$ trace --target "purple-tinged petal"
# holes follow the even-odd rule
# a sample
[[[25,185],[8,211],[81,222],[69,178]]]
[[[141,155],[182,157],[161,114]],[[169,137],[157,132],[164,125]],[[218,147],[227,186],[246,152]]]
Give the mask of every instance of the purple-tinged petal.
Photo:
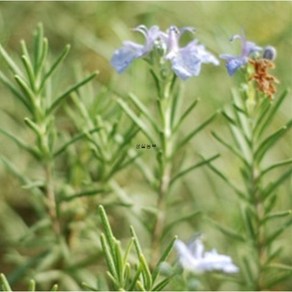
[[[183,80],[185,80],[193,76],[198,76],[200,72],[201,68],[201,63],[200,58],[199,60],[194,52],[185,48],[178,50],[177,54],[175,54],[171,60],[172,66],[172,68],[176,75],[182,79]]]
[[[192,256],[198,259],[202,258],[203,256],[204,251],[204,247],[202,241],[199,239],[197,239],[191,243],[188,247],[192,254]]]
[[[237,70],[243,66],[248,62],[248,59],[245,57],[233,57],[226,62],[226,66],[228,73],[230,76],[234,75]]]
[[[207,51],[203,45],[194,45],[197,44],[193,42],[194,44],[191,43],[191,44],[194,48],[196,51],[197,56],[201,61],[203,63],[211,63],[215,65],[219,65],[219,60],[212,54]]]
[[[172,68],[176,75],[183,80],[185,80],[193,76],[198,76],[200,73],[202,63],[212,63],[218,66],[219,62],[211,53],[206,51],[203,45],[198,45],[196,40],[190,43],[185,47],[180,49],[176,52],[174,52],[170,58],[170,52],[167,57],[171,60],[172,64]]]
[[[122,73],[131,63],[134,59],[142,57],[147,54],[154,48],[155,42],[160,36],[160,31],[158,26],[152,26],[149,30],[145,25],[140,25],[133,30],[137,31],[143,34],[145,38],[145,44],[141,45],[130,41],[126,41],[123,43],[123,47],[115,51],[112,57],[111,62],[112,66],[115,68],[118,73]]]
[[[247,56],[248,56],[253,53],[255,53],[263,50],[262,49],[262,48],[256,45],[254,42],[246,41],[244,47],[243,46],[243,51],[242,55]]]
[[[152,50],[153,47],[155,42],[160,36],[160,30],[158,26],[153,26],[148,29],[145,25],[140,25],[132,30],[137,31],[143,34],[145,38],[144,53],[145,54]]]
[[[144,47],[141,45],[137,44],[133,42],[127,42],[129,41],[125,42],[124,43],[123,47],[115,51],[112,57],[111,62],[112,66],[115,68],[118,73],[122,73],[131,63],[133,60],[142,56],[144,52]]]
[[[262,50],[262,48],[258,46],[253,42],[247,41],[245,36],[246,35],[243,34],[239,35],[235,35],[231,37],[230,41],[232,41],[236,39],[240,39],[242,43],[241,50],[241,54],[238,56],[233,56],[228,54],[224,54],[220,55],[220,58],[224,59],[226,62],[226,66],[228,73],[230,76],[234,75],[237,70],[243,66],[248,63],[248,57],[253,53],[258,52]]]

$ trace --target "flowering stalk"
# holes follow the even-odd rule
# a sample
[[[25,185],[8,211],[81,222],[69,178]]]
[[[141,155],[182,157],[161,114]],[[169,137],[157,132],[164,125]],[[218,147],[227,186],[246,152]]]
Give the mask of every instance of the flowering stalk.
[[[157,92],[157,103],[158,121],[155,120],[149,112],[146,106],[139,100],[129,94],[131,99],[141,112],[142,118],[136,115],[126,104],[123,100],[119,99],[118,103],[143,133],[148,137],[151,142],[159,141],[159,151],[157,156],[158,174],[150,183],[157,194],[156,210],[154,223],[151,229],[152,249],[152,257],[151,266],[154,266],[159,256],[161,239],[165,233],[165,228],[167,209],[167,203],[172,186],[175,181],[192,170],[216,158],[216,155],[205,161],[192,165],[186,169],[181,170],[181,165],[174,169],[173,162],[177,154],[196,134],[207,126],[215,116],[214,114],[181,140],[178,142],[178,134],[181,129],[182,123],[186,117],[190,114],[198,102],[196,100],[188,107],[184,113],[180,113],[177,103],[181,97],[179,95],[181,83],[178,80],[186,80],[192,77],[196,77],[200,74],[202,64],[209,63],[218,65],[219,61],[200,44],[195,40],[191,42],[184,47],[180,47],[179,40],[182,34],[188,31],[193,33],[194,29],[189,27],[179,28],[172,26],[165,32],[160,31],[158,27],[154,26],[148,29],[144,25],[140,25],[135,30],[141,32],[145,38],[145,44],[143,45],[130,42],[124,42],[123,47],[115,51],[112,58],[111,63],[118,73],[122,73],[132,62],[138,58],[143,58],[148,62]]]
[[[291,218],[285,221],[271,233],[269,229],[270,218],[274,218],[272,210],[275,205],[276,197],[275,192],[281,183],[292,175],[291,168],[282,174],[270,184],[265,181],[266,174],[275,168],[291,164],[291,159],[265,167],[263,161],[269,151],[289,129],[292,125],[292,120],[283,127],[271,134],[264,135],[277,111],[287,94],[285,91],[274,103],[270,103],[274,98],[276,79],[268,73],[267,69],[272,67],[272,61],[275,56],[275,50],[268,47],[264,50],[263,58],[258,52],[262,50],[253,43],[245,41],[245,37],[240,36],[243,43],[242,56],[221,55],[226,61],[226,66],[230,75],[234,74],[237,70],[242,69],[246,80],[243,85],[242,96],[234,95],[232,114],[224,111],[223,115],[228,122],[235,145],[225,142],[218,134],[213,133],[214,137],[222,144],[232,151],[242,162],[241,174],[243,179],[244,191],[239,189],[220,171],[212,166],[213,170],[223,178],[235,191],[242,203],[242,219],[245,229],[244,237],[235,231],[227,233],[225,228],[219,228],[227,234],[240,241],[249,243],[253,257],[244,255],[242,262],[245,278],[245,288],[259,291],[271,288],[278,280],[288,275],[285,271],[276,270],[270,279],[266,277],[267,271],[272,267],[271,263],[278,260],[278,252],[274,253],[271,246],[275,240],[292,222]],[[290,210],[281,213],[284,217],[290,215]]]

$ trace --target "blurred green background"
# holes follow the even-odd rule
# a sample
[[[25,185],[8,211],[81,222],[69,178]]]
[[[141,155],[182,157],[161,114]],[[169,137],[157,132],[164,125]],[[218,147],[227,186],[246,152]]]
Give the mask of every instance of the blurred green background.
[[[164,31],[169,25],[184,26],[192,26],[196,28],[195,36],[212,52],[217,55],[224,53],[238,53],[240,49],[239,42],[229,43],[230,36],[244,30],[247,38],[261,46],[272,45],[277,49],[276,69],[272,72],[280,81],[278,93],[291,86],[292,54],[292,3],[277,1],[271,2],[193,1],[113,2],[40,2],[0,2],[0,42],[12,56],[20,52],[20,40],[25,39],[29,45],[34,30],[39,22],[43,23],[45,34],[48,39],[53,57],[69,42],[73,47],[65,62],[66,68],[59,82],[65,84],[74,78],[74,67],[80,67],[85,71],[100,71],[96,82],[101,85],[114,84],[115,88],[123,92],[131,91],[145,99],[151,108],[153,101],[154,88],[149,87],[149,76],[146,65],[141,61],[137,61],[122,75],[118,75],[111,67],[109,61],[114,50],[120,46],[123,40],[143,41],[139,35],[130,30],[140,24],[148,26],[158,24]],[[201,209],[214,219],[231,225],[239,209],[236,198],[230,189],[205,168],[190,174],[184,180],[184,192],[189,191],[192,199],[188,208]],[[222,61],[220,67],[204,66],[199,77],[188,80],[185,85],[185,102],[189,103],[195,98],[201,98],[200,108],[186,123],[186,131],[194,127],[198,122],[203,120],[217,109],[229,104],[231,97],[230,90],[235,84],[234,80],[228,76]],[[9,249],[5,244],[3,239],[5,227],[10,214],[5,202],[20,214],[27,224],[34,221],[35,215],[30,205],[29,192],[23,189],[17,179],[0,164],[0,271],[7,273],[11,272],[15,266],[9,262],[6,253]],[[211,137],[210,131],[206,130],[192,141],[188,155],[193,159],[198,152],[206,156],[219,152],[223,155],[215,164],[235,179],[235,183],[240,181],[236,165],[237,161]],[[23,138],[27,130],[19,126],[25,114],[1,83],[0,88],[0,127],[8,129]],[[176,231],[183,239],[188,239],[192,232],[199,231],[206,233],[209,243],[214,242],[219,250],[222,246],[227,250],[232,250],[225,238],[205,222],[196,221],[193,225],[180,226]],[[4,137],[0,136],[0,153],[15,163],[21,171],[35,175],[37,168],[11,143]],[[128,174],[124,173],[118,179],[132,194],[138,207],[149,201],[142,194],[144,189],[139,189],[139,175],[128,182]],[[266,163],[291,157],[292,138],[290,133],[281,142],[278,148],[273,151]],[[292,208],[292,187],[291,179],[281,187],[278,204],[278,210]],[[280,127],[291,117],[292,105],[290,96],[280,109],[273,125],[274,129]],[[228,137],[224,122],[218,118],[210,127]],[[279,240],[288,247],[285,254],[291,256],[291,239],[286,231]],[[14,236],[12,232],[5,231],[5,236]],[[168,217],[173,215],[178,210],[171,210]],[[5,67],[4,62],[0,58],[0,67]],[[11,115],[15,116],[16,122],[12,122]],[[181,196],[181,190],[177,189],[177,195]],[[71,123],[64,117],[66,125]]]

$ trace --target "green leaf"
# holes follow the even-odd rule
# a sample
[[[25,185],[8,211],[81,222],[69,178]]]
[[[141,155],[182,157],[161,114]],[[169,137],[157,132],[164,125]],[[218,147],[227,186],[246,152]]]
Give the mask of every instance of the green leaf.
[[[277,200],[277,196],[275,193],[271,195],[271,196],[264,206],[265,212],[265,214],[269,214],[270,212],[273,208],[274,207]]]
[[[179,143],[178,144],[175,149],[174,153],[176,152],[185,145],[198,133],[202,130],[214,120],[218,113],[219,112],[217,112],[212,115],[205,121],[200,124],[197,128],[190,133]]]
[[[155,286],[152,290],[153,291],[161,291],[168,285],[171,280],[172,280],[173,276],[168,278],[167,278],[161,281],[156,285]]]
[[[213,165],[210,163],[208,163],[207,166],[216,174],[225,182],[229,185],[236,194],[242,199],[247,202],[249,202],[249,200],[243,192],[236,187],[233,183],[223,172],[218,169]]]
[[[288,160],[283,160],[274,164],[271,165],[266,168],[267,169],[262,170],[259,177],[261,178],[263,176],[267,173],[276,168],[279,167],[288,165],[292,163],[292,159],[286,159]]]
[[[133,245],[134,240],[135,239],[131,238],[127,246],[126,250],[124,254],[123,261],[125,263],[127,263],[128,257]]]
[[[32,65],[29,60],[27,56],[25,55],[24,54],[21,58],[25,69],[26,71],[27,76],[30,84],[30,86],[33,92],[35,89],[35,78],[33,70]]]
[[[142,274],[143,278],[144,286],[147,291],[151,291],[153,281],[152,278],[150,270],[145,258],[143,254],[141,253],[138,254],[138,255],[141,265]]]
[[[155,130],[157,132],[159,132],[159,129],[156,122],[153,118],[153,113],[152,115],[139,99],[140,98],[136,97],[133,93],[131,93],[128,95],[131,100],[143,114],[147,119]]]
[[[289,90],[285,90],[275,102],[275,104],[271,107],[270,111],[265,114],[261,119],[261,123],[259,120],[254,130],[256,136],[260,137],[263,133],[268,127],[271,123],[274,117],[278,110],[278,109],[288,94]]]
[[[123,288],[124,286],[124,277],[123,279],[124,271],[124,263],[122,255],[121,245],[119,241],[117,240],[115,240],[115,260],[114,260],[117,273],[118,280],[119,282],[119,288]]]
[[[36,158],[38,159],[39,158],[39,154],[37,150],[34,149],[28,145],[27,145],[20,139],[14,135],[0,128],[0,133],[1,133],[10,139],[17,145],[21,148],[25,150],[31,154]]]
[[[152,134],[149,128],[129,107],[123,100],[119,99],[118,98],[117,102],[121,107],[124,111],[129,117],[139,128],[149,140],[152,143],[154,143],[154,139],[152,136]]]
[[[275,231],[269,236],[267,237],[265,241],[265,245],[269,245],[273,243],[277,237],[281,235],[284,231],[289,230],[290,225],[292,225],[292,219],[290,218],[291,219],[287,221],[287,222],[283,224]]]
[[[43,41],[43,48],[42,53],[39,60],[38,67],[38,72],[35,72],[35,73],[37,76],[38,79],[42,71],[45,64],[46,58],[47,58],[48,48],[48,42],[47,38],[44,37],[42,41]],[[39,88],[38,88],[39,90],[41,89]],[[40,82],[39,83],[40,85]]]
[[[38,125],[31,120],[31,119],[27,117],[23,119],[25,120],[24,121],[27,126],[37,135],[35,136],[41,137],[42,135],[42,134]]]
[[[3,287],[3,291],[12,291],[12,290],[4,274],[1,273],[0,276],[1,286]]]
[[[109,189],[103,188],[98,189],[85,190],[75,193],[75,194],[60,198],[60,201],[71,201],[78,198],[83,197],[96,196],[98,194],[103,194],[109,192]]]
[[[18,91],[18,89],[14,87],[14,86],[10,81],[9,79],[5,77],[3,73],[0,70],[0,79],[3,83],[5,85],[8,87],[15,97],[19,99],[30,113],[32,113],[33,112],[30,101],[26,100],[26,98],[22,93]]]
[[[102,249],[104,253],[106,261],[109,271],[113,276],[116,282],[117,277],[118,278],[117,274],[116,267],[114,260],[114,255],[111,250],[110,246],[107,239],[106,240],[106,236],[102,233],[100,236],[101,241]]]
[[[247,257],[245,256],[243,256],[242,260],[244,268],[246,280],[247,284],[251,285],[255,282],[254,275],[250,266],[250,263]]]
[[[165,249],[162,255],[158,261],[153,271],[152,275],[153,283],[154,283],[156,279],[159,274],[160,268],[161,263],[165,261],[169,256],[173,248],[175,241],[177,240],[177,236],[175,236],[170,242]],[[153,290],[154,291],[156,291],[155,287]]]
[[[39,66],[41,58],[43,51],[43,44],[44,32],[42,23],[39,23],[35,32],[34,33],[34,70],[36,73],[39,69]]]
[[[288,169],[288,171],[284,172],[277,180],[272,183],[271,183],[263,190],[262,194],[262,198],[265,200],[275,191],[277,187],[281,185],[284,181],[290,177],[292,173],[292,169]]]
[[[173,129],[173,132],[176,132],[185,119],[192,111],[197,105],[199,101],[199,99],[195,99],[197,100],[194,100],[191,104],[185,111],[181,116],[177,123],[176,124]]]
[[[178,224],[182,222],[187,221],[200,214],[201,214],[201,211],[195,211],[190,214],[184,215],[173,221],[167,225],[164,229],[163,236],[164,236],[168,233],[169,233],[172,228],[173,228]]]
[[[79,88],[93,79],[97,74],[97,72],[94,72],[79,82],[72,86],[67,89],[66,91],[56,98],[56,99],[49,108],[47,112],[47,116],[48,115],[54,112],[61,104],[71,93]]]
[[[252,143],[251,141],[244,132],[243,129],[240,129],[237,124],[236,126],[230,123],[228,125],[233,139],[236,144],[237,149],[238,149],[243,153],[243,157],[244,157],[246,161],[250,162],[252,159],[251,155]]]
[[[283,251],[283,247],[281,246],[279,247],[274,251],[271,253],[267,255],[267,259],[266,260],[265,265],[267,265],[272,262],[275,258],[280,258],[281,254]]]
[[[120,287],[119,288],[119,284],[117,280],[111,273],[107,271],[106,275],[107,273],[107,275],[113,283],[116,288],[115,291],[118,291]]]
[[[102,224],[105,231],[105,237],[110,248],[111,253],[113,256],[114,258],[115,254],[115,242],[116,240],[112,232],[110,224],[106,213],[102,205],[99,205],[98,209]]]
[[[21,173],[19,171],[19,167],[17,167],[14,165],[8,160],[4,157],[0,156],[0,160],[10,172],[14,175],[24,184],[30,184],[31,182],[28,178]]]
[[[212,220],[213,219],[207,218],[208,221],[212,224],[224,234],[238,241],[245,242],[246,242],[246,240],[244,236],[238,233],[232,229],[225,226],[223,226],[217,222]]]
[[[274,276],[269,278],[267,282],[266,281],[266,285],[267,289],[269,287],[273,287],[277,285],[277,284],[281,284],[286,280],[292,279],[291,278],[291,271],[289,271],[281,275],[277,274]]]
[[[243,221],[244,221],[247,233],[249,234],[249,238],[254,241],[257,237],[255,228],[251,217],[251,213],[249,209],[247,207],[243,208],[243,206],[241,209]]]
[[[137,284],[138,280],[142,270],[141,264],[139,264],[138,268],[132,280],[131,279],[131,284],[129,288],[128,287],[128,291],[133,291],[137,290],[135,288]]]
[[[197,168],[206,164],[208,164],[212,161],[216,159],[221,155],[218,154],[213,156],[208,159],[202,161],[198,163],[193,165],[190,167],[186,169],[181,171],[172,178],[170,182],[170,186],[178,179],[183,176],[187,174],[189,172]]]
[[[55,150],[54,157],[56,157],[62,153],[71,145],[77,141],[87,136],[89,132],[91,135],[92,133],[100,131],[101,128],[99,127],[92,129],[83,133],[77,135],[67,142],[56,151]]]
[[[280,263],[272,263],[268,265],[267,264],[266,268],[277,269],[281,270],[288,271],[292,272],[292,266],[287,265]]]
[[[133,226],[130,226],[130,231],[133,238],[134,246],[135,244],[136,251],[138,255],[141,254],[142,254],[142,250],[138,239],[134,229]]]
[[[264,156],[271,148],[292,126],[292,120],[291,120],[284,126],[269,136],[260,144],[256,150],[254,155],[255,159],[258,163],[262,160]]]
[[[17,83],[21,89],[24,95],[26,95],[31,102],[33,105],[35,101],[35,97],[33,92],[26,83],[19,75],[15,75],[14,77]]]
[[[1,54],[3,58],[7,64],[14,74],[20,75],[21,77],[21,71],[17,65],[13,60],[7,53],[4,48],[0,45],[0,56]]]
[[[142,252],[141,245],[140,247],[139,241],[135,232],[134,228],[131,225],[130,229],[133,239],[133,240],[136,250],[139,260],[141,267],[141,271],[143,278],[144,285],[146,289],[146,290],[150,291],[153,283],[151,274],[147,263]]]
[[[269,220],[274,219],[280,218],[288,216],[291,216],[292,214],[292,210],[286,210],[288,211],[284,211],[273,213],[272,213],[268,215],[263,218],[262,223],[264,223]]]
[[[45,75],[41,82],[40,86],[38,90],[40,91],[41,90],[48,79],[56,70],[57,68],[62,62],[65,59],[69,52],[71,47],[68,43],[60,55],[53,64]]]
[[[224,146],[237,156],[244,164],[248,166],[248,162],[237,149],[228,143],[216,133],[212,131],[213,132],[211,132],[214,138],[218,141]]]

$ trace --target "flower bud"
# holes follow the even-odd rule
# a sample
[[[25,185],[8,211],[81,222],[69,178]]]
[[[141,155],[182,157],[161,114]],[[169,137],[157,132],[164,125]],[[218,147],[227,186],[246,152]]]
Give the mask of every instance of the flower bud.
[[[263,57],[265,59],[271,60],[275,60],[276,56],[277,56],[277,52],[275,48],[271,46],[268,46],[264,48]]]

